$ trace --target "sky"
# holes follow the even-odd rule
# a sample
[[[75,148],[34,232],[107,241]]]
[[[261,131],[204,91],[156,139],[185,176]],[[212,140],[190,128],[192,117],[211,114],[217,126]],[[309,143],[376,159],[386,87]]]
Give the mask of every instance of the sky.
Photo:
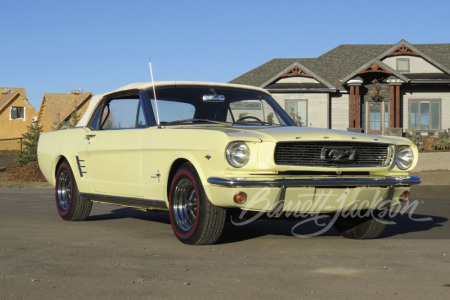
[[[25,87],[28,98],[34,107],[39,110],[44,93],[69,93],[71,89],[78,88],[98,94],[108,92],[130,83],[151,80],[148,62],[151,57],[155,81],[170,80],[227,82],[249,71],[274,58],[301,58],[316,57],[342,44],[395,44],[404,39],[412,44],[435,43],[450,43],[450,0],[409,1],[385,0],[372,1],[316,0],[281,0],[275,1],[257,0],[212,0],[202,1],[160,0],[156,1],[78,0],[0,0],[0,87]]]

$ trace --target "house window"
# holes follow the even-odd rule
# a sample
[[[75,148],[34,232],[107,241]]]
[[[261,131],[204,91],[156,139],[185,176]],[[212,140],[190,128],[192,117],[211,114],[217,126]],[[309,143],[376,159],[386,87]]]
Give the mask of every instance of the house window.
[[[306,127],[308,123],[307,118],[307,100],[301,99],[303,100],[286,100],[285,103],[285,107],[286,111],[289,115],[296,123],[297,125]]]
[[[389,127],[389,102],[385,102],[384,119],[384,123],[385,129],[388,129]]]
[[[25,113],[25,108],[23,107],[11,107],[11,113],[10,118],[11,120],[18,119],[24,119]]]
[[[400,72],[410,72],[410,60],[407,58],[398,58],[396,61],[396,70]]]
[[[441,109],[441,100],[410,100],[409,105],[409,128],[420,130],[433,130],[440,129]]]

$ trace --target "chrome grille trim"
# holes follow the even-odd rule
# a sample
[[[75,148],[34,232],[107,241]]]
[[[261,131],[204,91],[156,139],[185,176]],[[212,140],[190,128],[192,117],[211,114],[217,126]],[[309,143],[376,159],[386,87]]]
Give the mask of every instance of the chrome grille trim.
[[[361,142],[339,142],[334,141],[326,142],[304,142],[295,141],[291,142],[278,142],[275,149],[274,158],[275,164],[280,165],[297,166],[331,167],[338,168],[367,167],[385,167],[389,166],[392,160],[393,152],[393,145],[385,143]],[[350,149],[355,149],[355,156],[349,159],[350,153],[347,158],[333,160],[326,160],[320,157],[324,149]]]

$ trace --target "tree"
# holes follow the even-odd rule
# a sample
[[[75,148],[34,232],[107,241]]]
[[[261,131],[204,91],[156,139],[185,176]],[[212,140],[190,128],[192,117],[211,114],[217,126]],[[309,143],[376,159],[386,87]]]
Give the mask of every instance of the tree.
[[[56,118],[55,122],[54,120],[52,127],[50,128],[54,131],[60,130],[63,126],[63,122],[61,122],[61,114],[59,113],[57,113]]]
[[[72,128],[76,126],[80,120],[81,117],[79,113],[77,108],[75,108],[75,110],[71,113],[70,118],[70,123],[69,127]]]
[[[57,113],[56,118],[51,128],[54,131],[71,128],[75,127],[78,123],[81,117],[79,113],[77,108],[75,108],[68,118],[63,121],[61,121],[61,113]]]
[[[37,126],[34,121],[30,126],[27,126],[27,131],[22,136],[23,140],[22,141],[22,151],[18,151],[16,154],[15,161],[16,164],[21,167],[31,162],[37,161],[37,149],[38,145],[39,137],[42,132],[42,126]]]

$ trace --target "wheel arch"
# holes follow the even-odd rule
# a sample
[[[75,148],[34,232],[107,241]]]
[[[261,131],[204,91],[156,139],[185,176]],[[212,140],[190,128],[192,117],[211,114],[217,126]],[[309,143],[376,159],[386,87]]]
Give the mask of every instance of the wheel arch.
[[[194,156],[189,153],[181,153],[181,155],[173,159],[172,163],[168,169],[166,174],[169,174],[167,178],[165,193],[166,199],[168,204],[171,183],[177,170],[185,163],[190,163],[193,167],[198,176],[200,181],[207,196],[212,203],[214,203],[214,199],[213,199],[209,189],[207,180],[209,173],[208,166],[203,163],[199,157]]]
[[[52,175],[53,175],[53,181],[56,182],[56,175],[61,164],[65,161],[68,163],[73,173],[73,175],[75,178],[75,180],[79,181],[78,174],[78,173],[73,170],[77,170],[74,167],[73,162],[72,162],[64,155],[59,155],[55,160],[55,162]]]
[[[191,163],[192,165],[192,162],[185,158],[177,158],[172,164],[170,168],[170,169],[167,181],[166,194],[167,199],[169,199],[169,196],[171,184],[176,172],[182,165],[186,163]]]

